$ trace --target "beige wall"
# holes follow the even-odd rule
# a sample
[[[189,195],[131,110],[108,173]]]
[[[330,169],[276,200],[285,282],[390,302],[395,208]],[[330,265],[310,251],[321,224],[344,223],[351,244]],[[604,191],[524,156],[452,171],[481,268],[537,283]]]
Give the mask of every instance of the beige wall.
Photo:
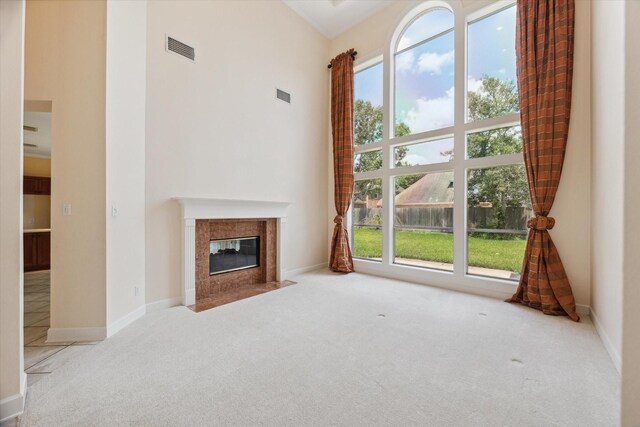
[[[30,229],[48,229],[51,225],[51,197],[48,195],[23,195],[23,225],[25,230]]]
[[[328,41],[283,3],[258,1],[179,1],[153,2],[148,6],[147,59],[146,214],[146,283],[147,303],[181,295],[181,226],[179,205],[170,198],[180,196],[284,201],[293,202],[288,212],[287,239],[284,243],[285,269],[291,270],[326,263],[327,211],[320,206],[326,206],[327,159],[328,59]],[[196,64],[164,51],[165,33],[196,47]],[[291,93],[291,105],[275,99],[276,86]]]
[[[23,80],[23,63],[24,1],[0,1],[0,83],[0,142],[0,255],[0,421],[21,413],[26,393],[26,377],[24,373],[23,352],[23,310],[22,209],[22,141],[23,106],[22,90]]]
[[[105,270],[105,113],[106,1],[73,1],[27,1],[26,18],[25,75],[25,100],[52,100],[52,224],[52,268],[51,329],[104,327],[106,319]],[[62,216],[62,204],[72,204],[72,216]]]
[[[107,313],[108,335],[121,327],[114,323],[136,310],[144,310],[145,264],[145,124],[146,54],[146,19],[147,1],[112,1],[107,3],[106,122],[106,192],[107,208],[112,211],[107,216],[107,255]],[[113,207],[117,210],[114,216]]]
[[[51,159],[24,156],[24,176],[51,177]]]
[[[586,306],[590,305],[590,271],[586,264],[590,254],[590,129],[590,3],[579,1],[576,5],[576,30],[572,112],[566,158],[559,189],[551,215],[557,220],[557,226],[550,232],[559,251],[571,283],[577,303]],[[331,41],[330,50],[330,57],[354,47],[358,52],[358,61],[364,61],[381,54],[386,50],[392,34],[400,21],[419,1],[396,1],[389,7]],[[476,9],[483,5],[490,5],[492,1],[465,1],[465,7]]]
[[[612,1],[594,1],[592,17],[592,77],[592,222],[592,249],[591,260],[592,282],[592,315],[601,336],[616,365],[620,369],[622,337],[622,301],[624,174],[623,164],[624,154],[624,32],[624,2]]]
[[[622,425],[626,427],[640,426],[640,406],[638,402],[640,394],[640,309],[640,287],[638,283],[638,267],[640,263],[640,224],[635,217],[640,210],[640,192],[637,187],[640,182],[640,146],[639,142],[640,128],[640,79],[640,52],[637,44],[640,39],[640,1],[626,2],[625,19],[625,95],[625,211],[624,281],[623,332],[622,361],[623,370],[622,383]]]

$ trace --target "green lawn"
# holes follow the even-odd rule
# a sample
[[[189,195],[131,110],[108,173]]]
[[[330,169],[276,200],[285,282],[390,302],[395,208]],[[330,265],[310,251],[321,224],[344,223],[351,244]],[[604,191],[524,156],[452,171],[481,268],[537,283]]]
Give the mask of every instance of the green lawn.
[[[468,237],[469,246],[468,251],[469,265],[474,266],[519,272],[521,267],[526,243],[525,239],[509,240],[495,240],[478,237]],[[396,230],[396,256],[402,258],[417,259],[453,263],[453,234],[418,230]],[[365,258],[381,258],[382,236],[381,230],[366,228],[354,228],[354,256]]]

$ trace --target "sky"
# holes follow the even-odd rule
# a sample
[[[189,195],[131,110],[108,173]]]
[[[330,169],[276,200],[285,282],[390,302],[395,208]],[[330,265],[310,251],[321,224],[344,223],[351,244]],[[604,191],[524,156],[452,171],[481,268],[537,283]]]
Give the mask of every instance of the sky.
[[[395,112],[396,122],[404,122],[415,133],[452,126],[454,121],[454,32],[449,31],[425,43],[396,54]],[[469,24],[468,35],[467,81],[469,90],[477,90],[479,82],[484,75],[501,79],[516,81],[515,41],[515,30],[516,10],[514,6]],[[453,25],[453,13],[443,9],[437,9],[419,18],[405,31],[398,44],[400,50],[445,31]],[[355,85],[355,98],[371,101],[376,106],[382,105],[383,83],[382,63],[356,74]],[[438,150],[428,144],[413,145],[406,158],[413,164],[427,164],[445,161]],[[439,140],[438,145],[447,146],[446,140]]]

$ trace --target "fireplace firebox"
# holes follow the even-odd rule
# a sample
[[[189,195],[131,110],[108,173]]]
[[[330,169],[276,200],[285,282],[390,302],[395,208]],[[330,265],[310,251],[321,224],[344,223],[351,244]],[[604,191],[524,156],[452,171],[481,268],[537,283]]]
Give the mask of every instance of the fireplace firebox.
[[[260,236],[244,237],[226,239],[212,239],[209,243],[209,275],[216,275],[241,270],[258,267],[260,266]]]

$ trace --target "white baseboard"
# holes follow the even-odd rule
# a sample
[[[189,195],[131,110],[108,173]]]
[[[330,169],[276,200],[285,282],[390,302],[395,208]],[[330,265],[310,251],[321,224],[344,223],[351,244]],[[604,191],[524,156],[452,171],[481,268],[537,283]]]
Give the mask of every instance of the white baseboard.
[[[590,306],[582,304],[576,304],[576,313],[581,316],[590,316],[591,312]]]
[[[325,268],[329,265],[326,261],[322,263],[318,264],[300,268],[291,270],[287,270],[284,275],[284,280],[286,280],[294,277],[301,274]]]
[[[107,336],[107,327],[88,327],[86,328],[50,328],[48,331],[47,342],[60,342],[83,341],[99,341],[104,340]]]
[[[129,313],[112,323],[107,326],[106,334],[107,338],[112,336],[130,324],[142,317],[146,314],[146,305],[142,305],[133,311]]]
[[[177,297],[158,301],[141,306],[107,326],[106,328],[102,327],[82,328],[50,328],[48,332],[47,342],[93,341],[99,341],[112,336],[149,312],[153,312],[158,310],[175,306],[181,304],[181,298]]]
[[[0,401],[0,422],[4,422],[12,419],[22,414],[23,412],[26,399],[27,389],[27,375],[23,372],[21,372],[20,393],[8,397]]]
[[[621,373],[621,358],[619,354],[613,345],[608,335],[602,326],[596,313],[592,308],[590,311],[590,316],[597,332],[600,337],[603,344],[608,353],[609,354],[618,373]]]
[[[190,289],[185,291],[184,293],[184,297],[180,301],[181,304],[187,306],[195,304],[196,298],[196,292],[195,287],[194,289]]]
[[[146,304],[146,312],[149,313],[168,308],[180,305],[182,304],[182,297],[174,297],[170,298],[161,300]]]

